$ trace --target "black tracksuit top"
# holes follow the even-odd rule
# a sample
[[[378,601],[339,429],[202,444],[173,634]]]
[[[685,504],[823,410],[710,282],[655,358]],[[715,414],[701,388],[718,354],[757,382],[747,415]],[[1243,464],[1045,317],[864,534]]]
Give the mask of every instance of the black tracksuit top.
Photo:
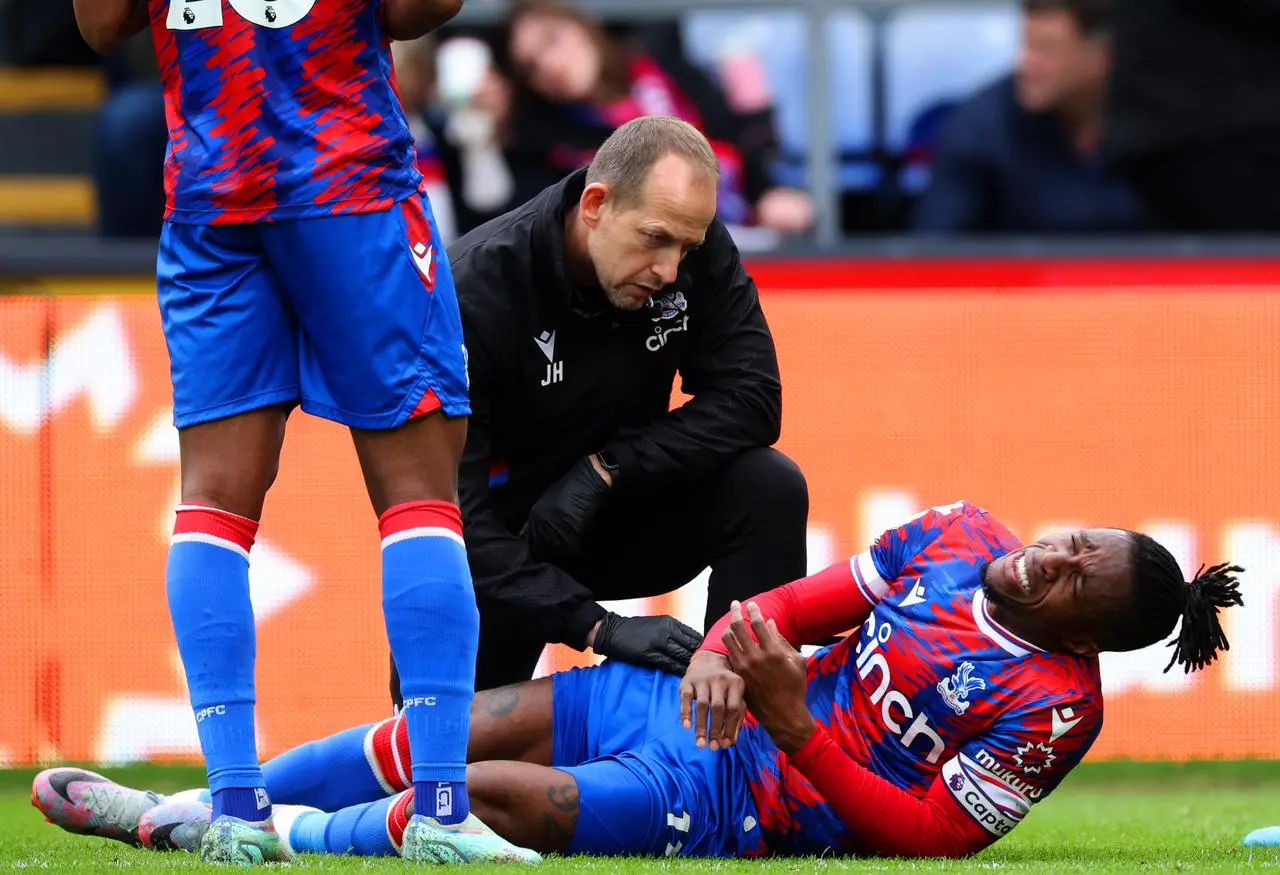
[[[656,492],[709,476],[740,451],[774,444],[781,426],[781,392],[776,350],[754,286],[725,227],[716,219],[708,230],[704,244],[686,255],[675,281],[638,312],[622,312],[609,305],[600,289],[575,288],[566,275],[564,218],[585,188],[585,171],[577,171],[518,208],[471,231],[448,247],[467,344],[472,412],[459,483],[469,561],[478,599],[525,615],[549,640],[581,647],[588,631],[603,613],[588,590],[556,566],[534,561],[519,533],[535,500],[580,458],[606,448],[619,465],[613,501],[632,491]],[[676,373],[690,402],[669,411]]]

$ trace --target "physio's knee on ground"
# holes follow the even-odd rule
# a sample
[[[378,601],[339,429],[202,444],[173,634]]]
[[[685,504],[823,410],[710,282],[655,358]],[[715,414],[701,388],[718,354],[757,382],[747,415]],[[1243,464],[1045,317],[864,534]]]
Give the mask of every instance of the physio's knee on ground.
[[[806,479],[798,464],[784,454],[772,448],[759,448],[742,454],[725,469],[723,490],[749,524],[773,523],[792,533],[805,530],[809,509],[809,493]]]
[[[708,594],[705,623],[708,627],[727,612],[731,601],[745,599],[804,576],[807,572],[807,528],[809,496],[806,480],[798,465],[785,455],[771,448],[762,448],[742,454],[723,472],[715,502],[722,521]]]

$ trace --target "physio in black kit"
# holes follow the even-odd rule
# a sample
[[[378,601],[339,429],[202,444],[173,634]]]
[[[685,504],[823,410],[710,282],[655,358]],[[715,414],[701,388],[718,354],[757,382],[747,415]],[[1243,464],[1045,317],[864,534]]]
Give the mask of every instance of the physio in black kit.
[[[715,218],[719,164],[708,142],[695,128],[671,117],[645,117],[622,126],[604,143],[591,163],[513,211],[468,233],[449,248],[468,349],[472,414],[458,481],[465,535],[481,620],[476,686],[485,689],[531,678],[545,644],[558,642],[631,663],[682,673],[702,634],[669,616],[623,618],[598,603],[670,593],[711,567],[704,628],[728,611],[730,603],[804,576],[808,489],[798,465],[772,447],[781,429],[781,389],[775,347],[754,286],[724,225]],[[676,374],[689,401],[671,410]]]

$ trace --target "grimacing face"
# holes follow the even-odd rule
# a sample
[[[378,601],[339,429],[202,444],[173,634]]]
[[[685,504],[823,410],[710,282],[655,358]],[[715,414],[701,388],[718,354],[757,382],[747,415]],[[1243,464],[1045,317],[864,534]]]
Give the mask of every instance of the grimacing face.
[[[1086,655],[1097,652],[1112,628],[1116,617],[1131,609],[1133,594],[1132,539],[1125,531],[1114,529],[1092,529],[1052,534],[994,560],[988,565],[983,582],[984,593],[999,614],[997,618],[1039,645]]]
[[[639,310],[648,299],[676,280],[680,263],[691,250],[701,244],[716,212],[716,182],[680,156],[667,155],[654,164],[635,203],[619,204],[605,184],[588,185],[580,201],[581,219],[587,226],[587,250],[599,282],[612,306],[624,311]]]

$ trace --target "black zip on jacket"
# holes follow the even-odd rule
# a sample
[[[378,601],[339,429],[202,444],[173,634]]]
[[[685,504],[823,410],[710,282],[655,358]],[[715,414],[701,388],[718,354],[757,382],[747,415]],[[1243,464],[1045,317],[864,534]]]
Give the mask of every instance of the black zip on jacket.
[[[577,461],[599,449],[609,449],[619,466],[611,501],[708,477],[739,452],[775,443],[781,428],[781,392],[776,352],[753,282],[744,269],[729,233],[717,219],[709,226],[704,244],[686,255],[676,280],[637,312],[622,312],[608,304],[601,289],[576,288],[567,277],[564,220],[585,187],[584,169],[553,185],[524,205],[473,230],[448,247],[467,344],[472,409],[459,486],[470,566],[478,599],[518,611],[549,640],[582,649],[589,631],[604,612],[587,589],[555,565],[534,561],[520,531],[535,500]],[[676,410],[669,410],[676,372],[690,401]]]

